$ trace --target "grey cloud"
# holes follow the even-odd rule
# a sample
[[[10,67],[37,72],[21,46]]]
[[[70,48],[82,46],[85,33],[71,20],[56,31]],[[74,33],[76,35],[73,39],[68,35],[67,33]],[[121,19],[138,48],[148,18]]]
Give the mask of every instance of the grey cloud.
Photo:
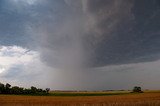
[[[158,26],[160,21],[158,20],[159,14],[159,4],[157,0],[147,2],[142,0],[143,1],[138,1],[134,0],[129,3],[123,1],[119,1],[121,4],[116,14],[109,17],[112,20],[108,20],[106,16],[102,21],[97,19],[100,23],[97,29],[99,28],[101,33],[105,35],[102,40],[99,44],[95,51],[96,52],[94,58],[95,64],[96,62],[98,66],[102,66],[108,64],[120,64],[133,63],[149,61],[153,61],[159,59],[159,56],[156,55],[159,53],[159,44],[158,39],[160,39],[158,34],[154,34],[159,32]],[[111,31],[108,35],[107,26],[109,26],[108,21],[113,25],[112,18],[115,22],[116,18],[120,22],[111,27]],[[97,3],[100,2],[102,6],[99,8],[103,7],[103,5],[107,6],[104,2],[104,4],[100,1],[96,1]],[[96,5],[92,7],[97,10],[96,6],[99,7]],[[103,17],[97,14],[96,14],[97,17]],[[129,6],[127,11],[127,6]],[[113,14],[113,10],[111,13]],[[118,7],[117,5],[116,8]],[[124,6],[124,11],[123,9]],[[94,10],[93,13],[95,12]]]
[[[98,54],[100,48],[107,50],[111,50],[110,44],[105,44],[107,42],[111,42],[108,40],[114,38],[111,36],[116,36],[116,32],[119,27],[123,26],[119,24],[129,24],[131,19],[132,21],[133,19],[131,11],[134,2],[130,1],[126,2],[120,1],[96,1],[96,0],[92,2],[88,0],[89,1],[79,1],[65,0],[65,2],[59,1],[54,1],[54,5],[62,5],[59,7],[50,6],[49,8],[55,11],[49,11],[50,16],[43,16],[41,22],[39,26],[35,28],[37,33],[36,39],[38,36],[41,47],[45,48],[45,50],[42,49],[42,58],[48,61],[49,64],[54,65],[59,67],[63,66],[68,67],[81,67],[100,66],[102,61],[103,65],[107,65],[103,59],[99,61],[99,57],[104,59],[104,56],[110,57],[111,55],[106,53],[102,55]],[[95,4],[97,5],[95,11],[94,9]],[[47,19],[47,21],[45,17],[52,17]],[[103,47],[104,43],[106,47]],[[113,53],[113,57],[115,57]]]
[[[132,1],[120,0],[121,1],[115,0],[110,1],[106,0],[97,0],[91,1],[89,0],[85,1],[83,0],[81,1],[65,0],[65,2],[60,1],[53,2],[57,5],[60,5],[60,7],[54,7],[55,11],[50,11],[50,19],[44,19],[41,26],[38,27],[40,38],[43,40],[39,40],[43,43],[39,44],[49,51],[49,52],[42,51],[42,55],[43,59],[48,61],[49,64],[65,65],[68,67],[78,66],[91,67],[101,66],[113,64],[118,64],[133,63],[149,61],[157,60],[159,58],[155,55],[159,53],[158,47],[159,43],[158,41],[159,37],[156,33],[158,30],[158,22],[159,13],[158,9],[159,5],[156,4],[156,0],[154,2],[142,4],[140,1],[130,0]],[[144,16],[148,14],[149,17],[147,17],[141,21],[143,16],[139,15],[138,16],[139,12],[144,12]],[[145,10],[146,6],[150,5],[149,12]],[[156,19],[157,24],[152,20]],[[50,8],[53,9],[52,5]],[[154,28],[155,31],[153,31],[153,26]],[[148,23],[148,25],[143,25]]]
[[[149,61],[153,61],[159,59],[158,55],[160,51],[159,46],[160,45],[159,40],[160,39],[159,34],[160,20],[159,22],[160,14],[160,4],[158,0],[154,0],[152,1],[148,0],[144,1],[132,0],[128,1],[128,0],[84,0],[79,1],[69,0],[46,0],[48,1],[41,0],[34,5],[25,4],[24,0],[17,4],[12,1],[7,1],[1,0],[0,31],[1,41],[0,39],[0,44],[5,45],[10,45],[14,44],[19,45],[30,47],[32,49],[39,49],[42,55],[42,59],[46,61],[46,63],[54,66],[59,67],[63,66],[68,67],[72,64],[77,67],[97,67],[113,64],[121,64],[142,62]]]

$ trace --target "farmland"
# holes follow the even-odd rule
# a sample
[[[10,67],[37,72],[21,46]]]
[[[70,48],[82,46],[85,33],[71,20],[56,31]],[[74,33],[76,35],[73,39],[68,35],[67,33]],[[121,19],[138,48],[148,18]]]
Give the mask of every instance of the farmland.
[[[12,95],[0,95],[0,106],[160,106],[160,92],[158,91],[148,91],[144,93],[139,93],[117,92],[76,92],[56,92],[55,95],[45,96],[28,96],[20,95],[22,96]]]

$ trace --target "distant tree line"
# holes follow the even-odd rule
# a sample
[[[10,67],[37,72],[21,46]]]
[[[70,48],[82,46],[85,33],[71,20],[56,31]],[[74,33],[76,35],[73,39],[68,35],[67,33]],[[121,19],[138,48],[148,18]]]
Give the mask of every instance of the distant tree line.
[[[45,90],[38,88],[37,88],[33,86],[30,87],[32,88],[27,88],[29,89],[16,86],[13,86],[13,87],[8,83],[4,84],[0,83],[0,94],[11,94],[22,95],[20,94],[27,95],[45,95],[49,94],[50,88],[46,88]]]

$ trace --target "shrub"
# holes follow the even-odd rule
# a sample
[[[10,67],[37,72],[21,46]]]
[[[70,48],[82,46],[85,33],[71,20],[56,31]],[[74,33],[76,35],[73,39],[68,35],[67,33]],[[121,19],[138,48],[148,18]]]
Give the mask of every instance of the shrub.
[[[142,93],[143,93],[143,90],[142,92],[141,87],[136,86],[133,88],[133,92]]]

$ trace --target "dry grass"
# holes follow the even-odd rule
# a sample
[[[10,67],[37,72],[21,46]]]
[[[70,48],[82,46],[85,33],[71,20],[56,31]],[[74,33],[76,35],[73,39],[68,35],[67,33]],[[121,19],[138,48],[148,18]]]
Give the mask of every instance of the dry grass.
[[[68,97],[54,96],[22,96],[4,95],[0,95],[0,106],[160,106],[160,93],[144,93],[140,94],[132,94],[122,95],[104,96],[84,96],[86,97],[80,96],[72,96]]]

